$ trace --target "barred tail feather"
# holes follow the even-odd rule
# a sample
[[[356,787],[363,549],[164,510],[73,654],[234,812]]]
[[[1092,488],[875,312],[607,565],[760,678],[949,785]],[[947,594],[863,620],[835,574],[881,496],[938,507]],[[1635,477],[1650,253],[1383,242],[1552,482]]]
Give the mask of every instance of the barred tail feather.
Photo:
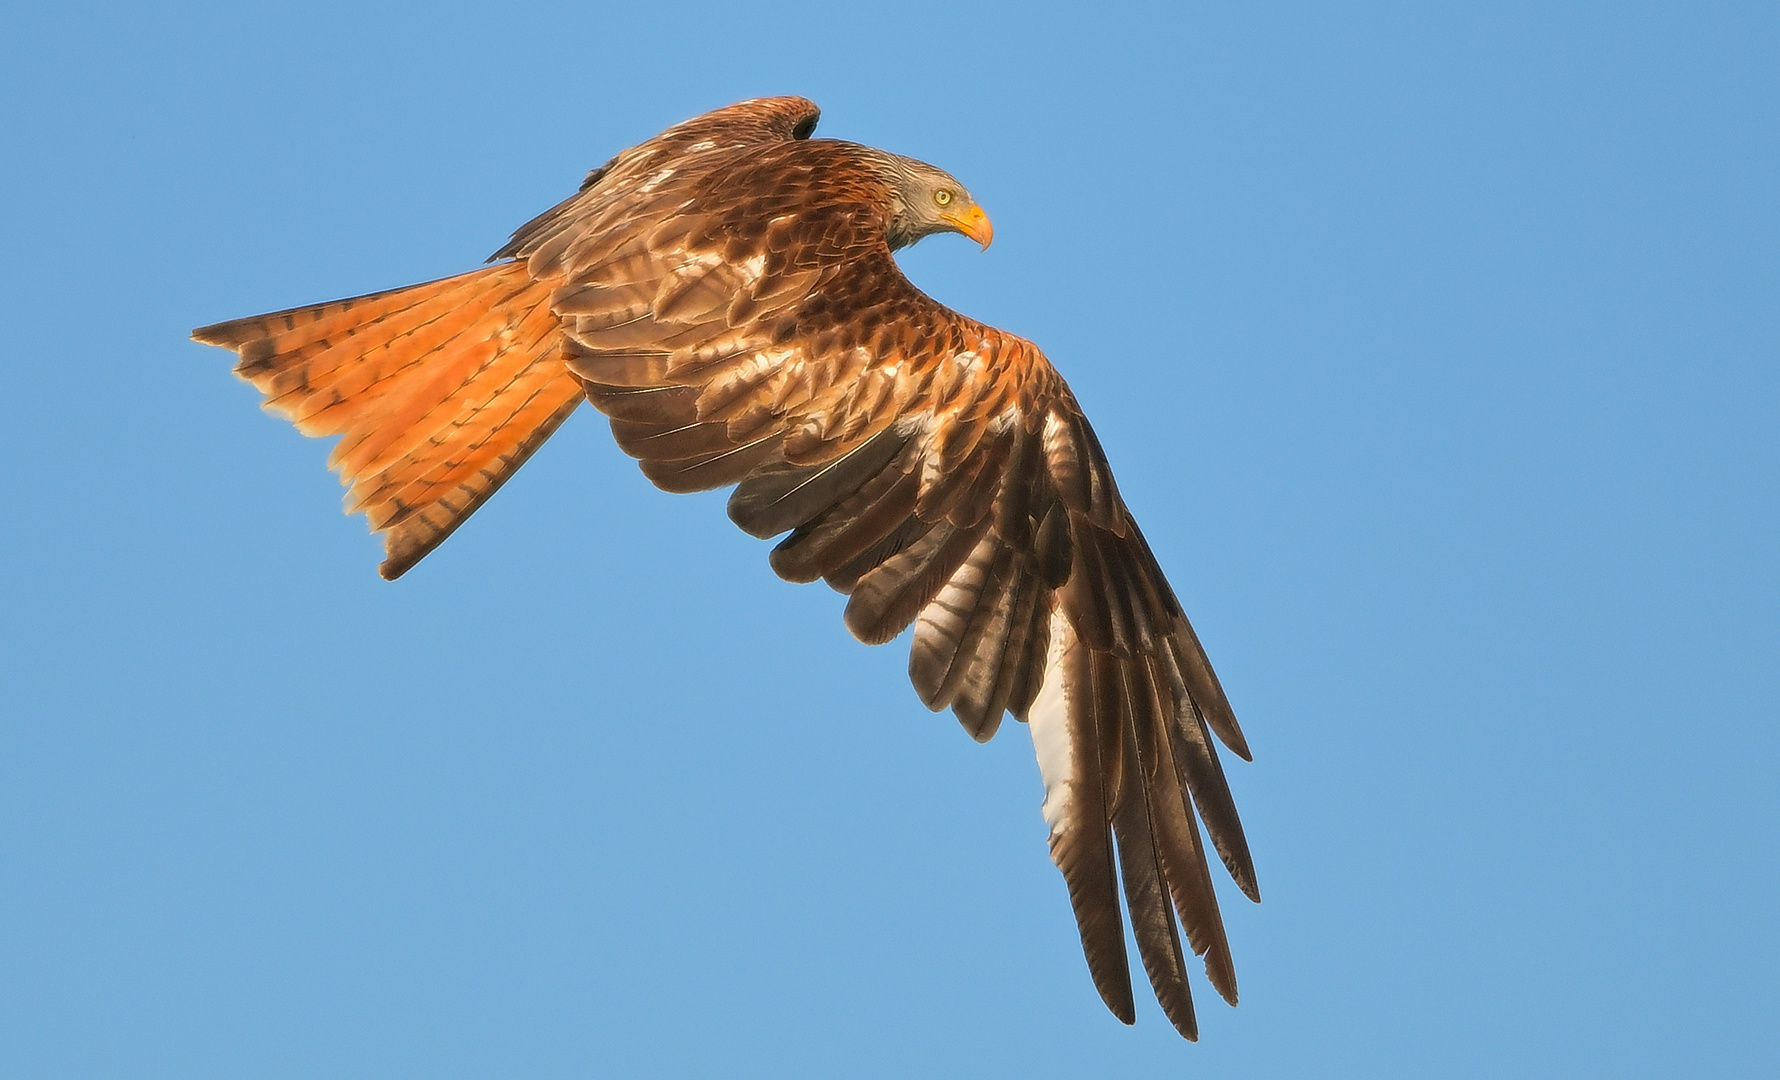
[[[348,488],[346,512],[363,512],[386,546],[381,576],[394,580],[426,555],[490,497],[584,399],[581,384],[562,364],[562,331],[548,304],[553,284],[533,280],[522,263],[504,263],[466,274],[400,289],[221,323],[193,331],[194,340],[235,350],[241,358],[234,371],[266,395],[265,408],[292,421],[305,435],[342,435],[328,462]]]

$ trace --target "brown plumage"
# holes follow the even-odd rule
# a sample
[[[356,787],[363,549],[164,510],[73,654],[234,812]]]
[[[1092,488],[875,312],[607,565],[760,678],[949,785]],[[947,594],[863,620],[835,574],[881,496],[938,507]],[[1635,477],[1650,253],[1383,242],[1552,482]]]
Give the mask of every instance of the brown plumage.
[[[918,291],[898,270],[891,251],[937,231],[958,231],[988,244],[988,222],[960,184],[934,167],[850,143],[810,139],[818,109],[802,98],[749,101],[684,122],[592,172],[578,193],[521,228],[484,270],[404,289],[204,327],[192,336],[239,352],[238,371],[305,434],[343,436],[329,460],[386,546],[383,577],[402,575],[485,501],[585,398],[609,416],[616,441],[660,488],[683,492],[733,485],[729,517],[755,537],[780,537],[770,565],[788,581],[824,580],[849,596],[844,622],[862,642],[885,643],[913,625],[909,675],[925,705],[952,710],[973,738],[988,740],[1007,713],[1031,724],[1045,785],[1052,857],[1064,874],[1094,984],[1121,1021],[1135,1020],[1118,894],[1121,879],[1141,960],[1166,1015],[1188,1039],[1197,1031],[1176,919],[1218,993],[1234,1004],[1237,986],[1198,823],[1243,893],[1258,900],[1251,859],[1211,735],[1246,759],[1249,750],[1204,652],[1114,483],[1101,446],[1063,381],[1035,345],[950,311]]]

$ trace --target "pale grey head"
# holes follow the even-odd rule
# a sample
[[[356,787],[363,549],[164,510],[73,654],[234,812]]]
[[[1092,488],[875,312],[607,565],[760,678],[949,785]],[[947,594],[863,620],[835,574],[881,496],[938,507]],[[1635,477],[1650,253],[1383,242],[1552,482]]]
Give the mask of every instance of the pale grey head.
[[[916,159],[875,150],[875,156],[885,179],[892,185],[893,201],[889,238],[891,249],[903,247],[939,232],[956,232],[976,241],[986,250],[992,239],[992,226],[987,216],[965,187],[946,171]]]

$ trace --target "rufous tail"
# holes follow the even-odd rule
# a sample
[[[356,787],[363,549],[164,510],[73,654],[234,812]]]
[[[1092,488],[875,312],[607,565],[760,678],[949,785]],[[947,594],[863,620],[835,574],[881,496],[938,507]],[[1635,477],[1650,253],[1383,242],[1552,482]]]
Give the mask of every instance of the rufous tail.
[[[559,322],[550,309],[551,284],[532,280],[522,260],[411,287],[226,322],[197,329],[193,339],[235,350],[241,358],[234,371],[265,394],[264,408],[291,421],[307,436],[343,435],[328,461],[347,487],[345,512],[363,512],[386,546],[381,576],[396,579],[439,544],[515,472],[584,399],[580,382],[563,366]]]

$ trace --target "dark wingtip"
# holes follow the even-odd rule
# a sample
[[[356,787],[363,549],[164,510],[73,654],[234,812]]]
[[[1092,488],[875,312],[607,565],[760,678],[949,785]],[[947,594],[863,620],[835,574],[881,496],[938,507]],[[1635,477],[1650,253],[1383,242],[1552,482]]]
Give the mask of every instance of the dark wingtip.
[[[1134,1002],[1128,998],[1122,1002],[1117,1004],[1112,1000],[1107,998],[1103,991],[1102,997],[1108,1008],[1121,1023],[1127,1026],[1135,1026],[1136,1020]]]
[[[1221,742],[1244,761],[1252,761],[1252,754],[1219,681],[1190,623],[1183,615],[1178,621],[1170,640],[1179,669],[1193,700],[1205,720]]]
[[[1207,718],[1216,734],[1228,749],[1246,762],[1253,762],[1252,752],[1233,714],[1225,702],[1225,709],[1222,716],[1208,715]]]

